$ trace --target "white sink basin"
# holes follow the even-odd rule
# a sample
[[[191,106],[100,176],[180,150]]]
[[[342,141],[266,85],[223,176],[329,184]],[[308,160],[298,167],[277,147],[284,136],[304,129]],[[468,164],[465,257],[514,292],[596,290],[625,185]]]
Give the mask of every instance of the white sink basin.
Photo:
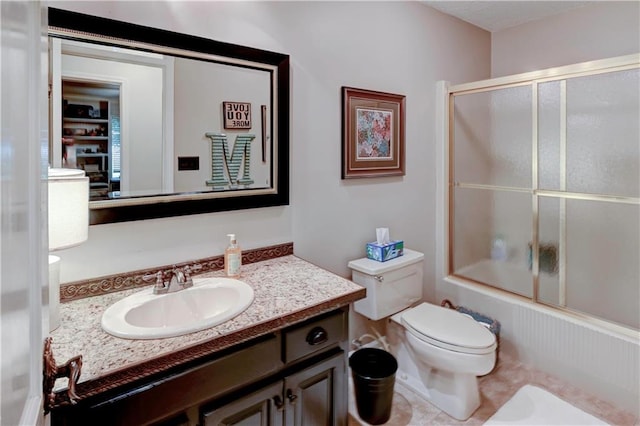
[[[102,317],[102,328],[107,332],[118,337],[133,339],[151,339],[173,337],[198,331],[220,324],[233,318],[247,309],[254,299],[253,289],[243,281],[227,278],[193,278],[194,286],[177,292],[159,295],[153,295],[153,288],[149,288],[133,294],[115,303],[105,310]]]

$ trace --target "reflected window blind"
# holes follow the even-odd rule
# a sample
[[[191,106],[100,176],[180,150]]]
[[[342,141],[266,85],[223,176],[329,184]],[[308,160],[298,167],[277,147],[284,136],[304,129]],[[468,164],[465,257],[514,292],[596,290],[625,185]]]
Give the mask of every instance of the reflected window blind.
[[[118,109],[114,108],[112,112],[110,117],[111,131],[111,174],[113,178],[119,178],[120,174],[121,160],[121,152],[120,129],[120,118]]]

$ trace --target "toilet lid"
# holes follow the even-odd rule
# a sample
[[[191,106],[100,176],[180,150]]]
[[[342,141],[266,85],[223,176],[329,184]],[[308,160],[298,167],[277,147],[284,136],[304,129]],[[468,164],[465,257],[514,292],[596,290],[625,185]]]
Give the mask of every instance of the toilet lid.
[[[472,318],[462,314],[455,310],[426,303],[421,304],[402,313],[402,322],[412,334],[424,341],[444,349],[467,353],[480,354],[489,353],[495,349],[497,344],[495,335]]]

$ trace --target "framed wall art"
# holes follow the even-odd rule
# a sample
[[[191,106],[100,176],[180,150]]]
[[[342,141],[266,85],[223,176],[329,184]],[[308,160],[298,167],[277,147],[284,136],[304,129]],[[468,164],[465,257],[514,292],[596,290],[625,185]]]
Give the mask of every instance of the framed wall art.
[[[251,118],[251,103],[243,102],[238,102],[224,101],[223,103],[224,129],[252,129]]]
[[[342,179],[387,176],[401,176],[405,174],[405,96],[368,90],[346,87],[342,87],[342,175]]]

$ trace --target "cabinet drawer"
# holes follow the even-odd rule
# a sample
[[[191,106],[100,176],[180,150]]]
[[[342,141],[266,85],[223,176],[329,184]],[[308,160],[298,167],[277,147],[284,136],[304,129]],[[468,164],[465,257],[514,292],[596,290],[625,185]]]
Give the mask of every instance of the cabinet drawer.
[[[283,335],[284,350],[283,353],[285,363],[289,363],[308,356],[333,345],[337,345],[341,341],[346,339],[346,325],[347,317],[345,312],[341,311],[336,311],[327,315],[288,329],[284,330]]]

